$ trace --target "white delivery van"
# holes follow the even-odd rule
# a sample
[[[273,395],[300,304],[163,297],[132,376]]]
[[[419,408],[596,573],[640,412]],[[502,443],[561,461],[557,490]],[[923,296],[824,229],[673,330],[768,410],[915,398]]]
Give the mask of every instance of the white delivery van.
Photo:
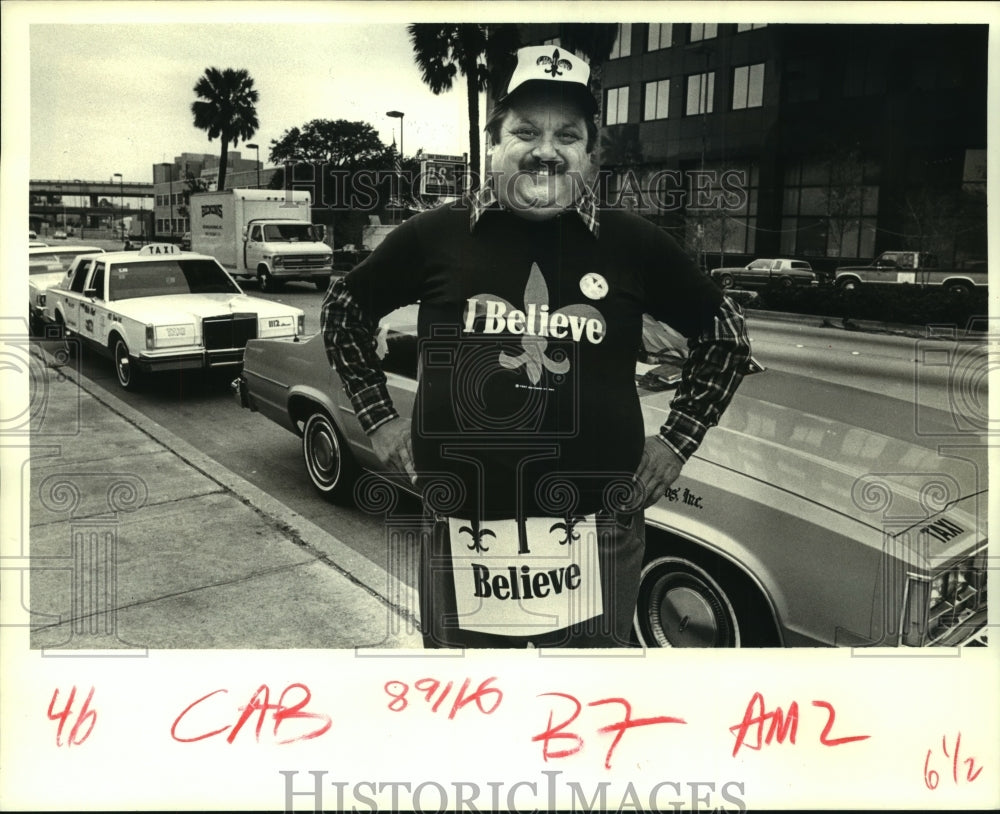
[[[230,189],[226,191],[195,193],[190,198],[191,251],[214,256],[233,276],[256,279],[262,291],[274,291],[287,281],[311,281],[320,289],[327,288],[332,270],[332,248],[323,241],[325,226],[311,224],[311,194],[305,190]]]

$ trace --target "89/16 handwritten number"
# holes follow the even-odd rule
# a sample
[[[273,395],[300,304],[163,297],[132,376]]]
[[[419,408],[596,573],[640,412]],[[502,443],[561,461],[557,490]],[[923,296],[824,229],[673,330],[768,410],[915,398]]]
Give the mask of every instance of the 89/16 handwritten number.
[[[94,693],[93,686],[79,710],[74,710],[77,688],[73,686],[63,708],[57,712],[56,706],[59,699],[59,688],[55,689],[48,708],[48,718],[53,721],[59,721],[56,733],[56,745],[60,747],[64,745],[68,747],[83,744],[92,732],[97,720],[97,713],[90,706]],[[63,741],[64,731],[75,715],[75,720],[69,730],[65,745]]]

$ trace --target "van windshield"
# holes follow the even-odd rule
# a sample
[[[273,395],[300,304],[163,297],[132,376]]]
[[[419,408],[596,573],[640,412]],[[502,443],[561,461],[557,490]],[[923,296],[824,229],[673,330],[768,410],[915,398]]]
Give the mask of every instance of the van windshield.
[[[264,238],[265,242],[312,242],[311,224],[301,223],[295,224],[268,224],[264,226]]]

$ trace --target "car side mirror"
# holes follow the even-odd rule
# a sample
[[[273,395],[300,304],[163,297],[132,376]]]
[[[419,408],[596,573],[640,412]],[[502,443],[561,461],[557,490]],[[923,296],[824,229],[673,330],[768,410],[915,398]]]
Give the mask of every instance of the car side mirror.
[[[325,224],[313,224],[314,236],[315,242],[323,242],[325,238],[326,233]]]

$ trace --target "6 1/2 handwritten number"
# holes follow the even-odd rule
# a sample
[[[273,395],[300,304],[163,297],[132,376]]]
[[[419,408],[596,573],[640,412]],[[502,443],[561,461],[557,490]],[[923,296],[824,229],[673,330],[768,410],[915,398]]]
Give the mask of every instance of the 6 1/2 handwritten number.
[[[952,759],[952,772],[953,782],[957,785],[960,781],[959,766],[963,763],[967,766],[966,777],[961,779],[968,782],[976,781],[983,767],[976,768],[974,758],[966,758],[960,762],[961,732],[958,732],[952,750],[949,750],[946,737],[942,736],[941,745],[944,756]],[[930,767],[930,762],[933,749],[927,749],[924,766],[924,782],[928,789],[933,790],[938,787],[940,776],[938,772]]]
[[[94,694],[94,687],[90,691],[76,715],[76,719],[69,731],[65,744],[67,747],[84,743],[92,732],[97,718],[97,712],[89,708]],[[66,727],[74,713],[73,706],[76,695],[76,687],[73,686],[62,710],[57,712],[56,707],[59,696],[59,688],[55,689],[48,708],[48,719],[59,722],[56,734],[56,745],[60,747],[64,745],[62,738]]]

